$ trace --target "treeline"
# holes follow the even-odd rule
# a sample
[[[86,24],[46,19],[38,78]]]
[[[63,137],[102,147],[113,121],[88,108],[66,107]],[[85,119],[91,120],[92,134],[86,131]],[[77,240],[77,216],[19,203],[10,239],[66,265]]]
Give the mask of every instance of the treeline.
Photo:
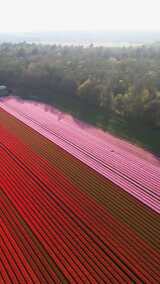
[[[53,104],[57,102],[68,105],[70,109],[76,107],[78,112],[89,114],[94,112],[100,114],[104,123],[114,117],[122,119],[127,122],[132,121],[132,123],[141,123],[151,128],[160,129],[160,45],[145,46],[141,47],[117,48],[95,47],[92,45],[86,48],[80,46],[76,47],[70,46],[40,45],[23,43],[19,44],[9,44],[5,43],[0,45],[0,84],[5,84],[14,91],[15,94],[26,98],[35,98]]]

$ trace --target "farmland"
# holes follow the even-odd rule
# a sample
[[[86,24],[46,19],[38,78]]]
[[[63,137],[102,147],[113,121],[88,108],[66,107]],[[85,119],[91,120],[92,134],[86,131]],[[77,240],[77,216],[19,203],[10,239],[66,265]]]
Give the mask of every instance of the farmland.
[[[62,114],[58,116],[59,120],[53,121],[54,113],[42,113],[37,105],[32,108],[28,103],[9,100],[0,103],[0,157],[1,162],[0,173],[0,208],[1,212],[0,247],[0,283],[7,283],[158,283],[160,278],[159,264],[160,260],[160,244],[159,240],[160,222],[159,214],[160,180],[159,159],[123,141],[118,141],[93,129],[80,128],[70,118],[64,120]],[[27,108],[31,110],[27,116]]]

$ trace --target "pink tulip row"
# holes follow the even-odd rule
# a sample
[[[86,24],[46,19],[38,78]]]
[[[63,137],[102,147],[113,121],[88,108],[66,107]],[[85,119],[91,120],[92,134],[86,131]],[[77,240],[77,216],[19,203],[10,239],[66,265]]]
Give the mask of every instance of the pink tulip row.
[[[159,279],[159,267],[160,257],[158,250],[154,249],[150,244],[126,224],[117,219],[106,209],[88,195],[83,192],[73,185],[57,168],[52,166],[48,161],[37,154],[14,134],[7,130],[4,126],[0,126],[0,139],[1,145],[0,149],[1,165],[0,170],[1,190],[0,198],[1,220],[0,249],[2,250],[0,256],[1,260],[0,262],[1,274],[5,283],[107,283],[158,283]]]
[[[52,112],[46,112],[40,104],[36,105],[28,102],[21,102],[12,98],[0,104],[4,109],[8,111],[16,117],[42,134],[50,140],[57,144],[95,170],[121,187],[145,204],[159,213],[160,211],[160,168],[139,157],[131,152],[131,153],[118,145],[106,141],[91,133],[87,127],[81,127],[70,119],[66,120]]]

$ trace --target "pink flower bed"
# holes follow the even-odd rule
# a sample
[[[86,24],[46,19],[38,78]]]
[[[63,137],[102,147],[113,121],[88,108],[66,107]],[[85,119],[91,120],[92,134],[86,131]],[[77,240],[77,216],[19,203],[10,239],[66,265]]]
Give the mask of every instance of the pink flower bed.
[[[61,112],[54,108],[42,104],[23,101],[11,97],[0,102],[1,107],[52,141],[60,146],[98,172],[118,185],[151,208],[160,213],[160,206],[159,202],[160,194],[160,161],[151,154],[133,145],[115,137],[98,129],[73,119],[72,117]]]

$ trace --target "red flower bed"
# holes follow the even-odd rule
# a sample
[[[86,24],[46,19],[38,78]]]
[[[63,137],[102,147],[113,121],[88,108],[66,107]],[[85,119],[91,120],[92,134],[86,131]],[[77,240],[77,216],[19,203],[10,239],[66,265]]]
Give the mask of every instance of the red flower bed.
[[[0,157],[1,161],[0,174],[0,208],[1,212],[0,247],[0,267],[2,283],[63,283],[67,282],[76,283],[107,283],[111,282],[118,283],[158,283],[160,276],[159,266],[160,258],[159,230],[160,226],[158,213],[149,208],[112,182],[100,175],[65,151],[1,110],[0,115]],[[150,199],[154,204],[154,198]]]

